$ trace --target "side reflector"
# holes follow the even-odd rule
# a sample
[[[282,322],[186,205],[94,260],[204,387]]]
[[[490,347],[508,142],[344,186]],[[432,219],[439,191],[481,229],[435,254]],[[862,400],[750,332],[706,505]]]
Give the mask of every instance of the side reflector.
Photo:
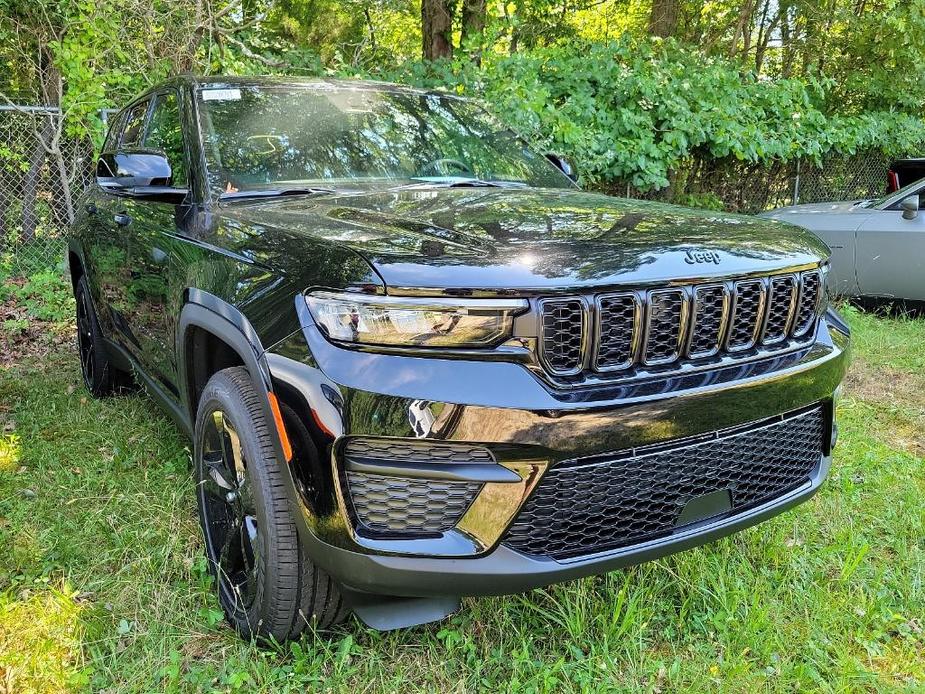
[[[286,462],[290,461],[292,457],[292,449],[284,424],[277,398],[271,390],[268,394],[270,404],[274,419],[275,424],[280,440]]]

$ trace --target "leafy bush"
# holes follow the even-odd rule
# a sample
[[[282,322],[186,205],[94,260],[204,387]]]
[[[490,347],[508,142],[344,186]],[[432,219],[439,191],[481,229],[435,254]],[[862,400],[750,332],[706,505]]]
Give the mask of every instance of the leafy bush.
[[[70,284],[67,278],[54,270],[46,270],[29,276],[26,282],[21,286],[13,286],[12,293],[27,310],[31,317],[40,320],[56,322],[68,321],[72,319],[74,311],[74,301]]]
[[[601,186],[620,180],[644,191],[669,186],[671,172],[686,165],[692,158],[767,163],[806,158],[818,162],[829,152],[849,153],[874,148],[889,152],[906,152],[925,142],[925,122],[917,116],[894,112],[830,113],[827,109],[827,85],[809,78],[771,80],[758,77],[733,61],[707,57],[694,49],[669,41],[627,38],[610,42],[573,42],[505,56],[487,55],[480,68],[467,60],[407,63],[397,70],[379,73],[384,78],[482,96],[508,125],[551,150],[574,156],[580,163],[584,183]]]

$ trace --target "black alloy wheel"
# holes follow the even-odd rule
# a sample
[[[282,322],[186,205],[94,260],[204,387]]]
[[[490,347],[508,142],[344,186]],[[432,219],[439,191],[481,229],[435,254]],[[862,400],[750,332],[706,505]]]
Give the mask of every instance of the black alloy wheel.
[[[259,551],[258,520],[254,497],[247,475],[247,464],[244,458],[237,432],[223,411],[216,409],[211,412],[204,425],[201,438],[203,470],[205,474],[199,486],[203,525],[207,530],[205,537],[208,556],[216,570],[222,603],[235,611],[246,611],[253,606],[257,590],[260,560]]]
[[[297,637],[309,624],[321,629],[343,620],[350,613],[334,581],[313,563],[299,537],[295,515],[302,512],[292,504],[286,490],[294,487],[290,466],[302,462],[279,460],[272,434],[274,425],[262,406],[262,397],[253,386],[247,368],[233,367],[214,373],[204,388],[199,401],[194,434],[194,461],[199,509],[207,559],[216,582],[219,600],[229,622],[246,638],[280,642]]]

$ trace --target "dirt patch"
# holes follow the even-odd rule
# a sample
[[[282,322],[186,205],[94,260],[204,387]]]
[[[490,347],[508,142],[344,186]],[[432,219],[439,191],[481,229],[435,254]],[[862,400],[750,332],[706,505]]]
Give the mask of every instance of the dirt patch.
[[[854,396],[871,402],[901,404],[917,410],[925,415],[925,376],[902,371],[888,367],[870,365],[856,356],[845,380],[846,391]]]
[[[864,401],[880,406],[882,415],[893,420],[889,413],[901,407],[907,414],[890,423],[893,437],[890,443],[915,455],[925,457],[925,374],[910,373],[885,366],[873,366],[856,356],[844,383],[846,394]],[[911,410],[912,420],[907,416]]]

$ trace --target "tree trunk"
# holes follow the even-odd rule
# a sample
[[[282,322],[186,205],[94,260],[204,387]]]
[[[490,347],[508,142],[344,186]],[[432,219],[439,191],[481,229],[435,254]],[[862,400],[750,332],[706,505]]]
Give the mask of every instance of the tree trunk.
[[[25,244],[34,240],[38,224],[38,213],[36,206],[41,180],[42,171],[46,158],[46,149],[51,138],[53,129],[50,117],[41,114],[42,126],[35,128],[32,132],[35,138],[27,157],[28,167],[23,179],[22,210],[20,241]]]
[[[18,187],[11,184],[15,181],[13,172],[4,171],[0,168],[0,201],[0,244],[4,243],[8,237],[9,231],[9,215],[12,201],[10,191],[18,189]]]
[[[679,24],[680,6],[680,0],[653,0],[648,24],[649,34],[665,38],[674,36]]]
[[[486,21],[486,0],[463,0],[461,24],[461,46],[467,49],[472,59],[476,64],[480,64],[484,28]]]
[[[425,60],[434,60],[442,58],[451,58],[453,53],[452,36],[452,14],[448,0],[422,0],[421,6],[422,26],[422,55]]]

